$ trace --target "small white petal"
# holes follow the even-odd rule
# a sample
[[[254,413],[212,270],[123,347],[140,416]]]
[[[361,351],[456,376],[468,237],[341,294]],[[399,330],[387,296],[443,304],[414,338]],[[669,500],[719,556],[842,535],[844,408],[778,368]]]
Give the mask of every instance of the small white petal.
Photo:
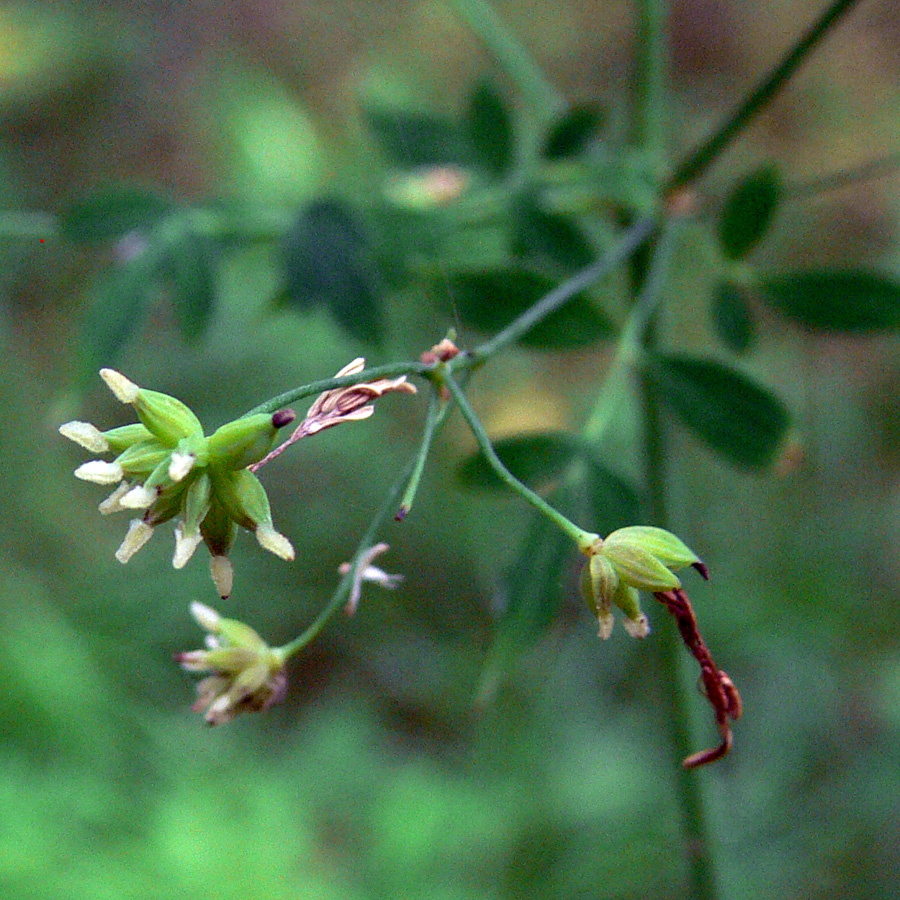
[[[285,560],[290,561],[295,558],[295,551],[289,540],[283,535],[279,534],[271,525],[261,524],[256,528],[256,536],[259,544],[264,549]]]
[[[118,561],[124,564],[149,541],[153,533],[153,528],[140,519],[135,519],[130,522],[128,531],[125,538],[115,554]]]
[[[232,700],[229,694],[226,693],[219,696],[209,707],[204,717],[207,723],[211,725],[217,725],[226,723],[230,721],[235,717],[235,713],[232,707]]]
[[[121,465],[116,462],[108,462],[100,460],[93,460],[83,464],[75,470],[74,475],[79,479],[96,483],[109,485],[118,483],[123,479],[124,473]]]
[[[190,603],[190,613],[197,623],[207,631],[215,633],[219,629],[222,617],[216,610],[197,601]]]
[[[599,635],[601,639],[605,640],[609,639],[612,633],[614,624],[614,616],[610,613],[598,615],[599,627]]]
[[[219,649],[222,645],[218,638],[214,635],[208,632],[204,637],[204,645],[208,650]]]
[[[648,636],[650,632],[649,622],[646,614],[641,614],[637,619],[633,619],[625,617],[622,621],[623,626],[630,636],[634,638],[644,638]]]
[[[131,486],[123,480],[116,488],[106,499],[99,504],[98,508],[101,514],[106,515],[121,511],[125,508],[121,506],[120,502],[121,498],[131,490]]]
[[[177,659],[182,668],[188,671],[200,672],[209,670],[209,666],[206,659],[206,651],[191,651],[179,654]]]
[[[338,371],[335,376],[336,378],[346,376],[360,372],[365,368],[365,358],[359,356]]]
[[[197,458],[191,453],[186,454],[177,452],[173,452],[170,459],[170,463],[168,471],[168,475],[173,482],[180,482],[186,477],[194,466]]]
[[[137,485],[128,490],[119,500],[119,506],[124,509],[145,509],[151,505],[157,498],[157,494],[156,490],[147,488],[142,485]]]
[[[405,577],[401,574],[391,574],[387,573],[375,566],[368,566],[363,572],[363,580],[377,584],[383,588],[391,590],[397,588],[403,581]]]
[[[140,389],[137,385],[132,382],[126,377],[117,371],[109,368],[102,368],[99,373],[101,377],[119,401],[123,403],[130,404],[136,400]]]
[[[175,540],[176,544],[173,559],[173,567],[177,569],[183,568],[190,559],[203,539],[199,531],[186,535],[184,531],[184,522],[179,522],[175,529]]]
[[[210,567],[211,575],[220,596],[224,599],[230,595],[233,584],[233,567],[228,556],[219,556],[213,555],[210,559]]]
[[[90,423],[78,421],[71,421],[60,426],[58,431],[61,435],[94,453],[102,453],[109,450],[109,443],[100,430]]]

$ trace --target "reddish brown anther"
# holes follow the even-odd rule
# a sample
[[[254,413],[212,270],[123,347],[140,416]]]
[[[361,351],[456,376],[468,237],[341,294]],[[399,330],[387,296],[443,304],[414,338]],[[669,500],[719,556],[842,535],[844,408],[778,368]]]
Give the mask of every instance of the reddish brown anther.
[[[724,757],[731,749],[733,737],[729,721],[738,721],[742,712],[742,703],[740,695],[727,673],[717,667],[699,631],[695,614],[688,597],[682,588],[654,593],[655,598],[663,603],[674,618],[685,645],[700,665],[703,690],[713,708],[715,719],[721,738],[721,743],[717,746],[688,756],[683,762],[684,768],[696,768]]]
[[[292,409],[286,408],[277,411],[273,413],[272,420],[273,427],[279,429],[292,422],[296,417],[295,413]]]
[[[448,362],[457,356],[460,352],[459,348],[448,338],[444,338],[429,350],[424,352],[420,356],[420,361],[426,365],[432,365],[438,362]]]

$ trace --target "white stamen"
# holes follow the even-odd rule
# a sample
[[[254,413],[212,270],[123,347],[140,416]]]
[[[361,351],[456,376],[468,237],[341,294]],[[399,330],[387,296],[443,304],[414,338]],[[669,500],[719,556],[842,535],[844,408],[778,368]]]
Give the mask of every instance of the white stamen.
[[[404,580],[404,574],[389,574],[375,566],[368,566],[363,572],[363,580],[374,583],[385,589],[392,590],[397,588]]]
[[[75,470],[74,475],[79,479],[105,485],[116,484],[122,480],[125,475],[121,465],[116,462],[108,462],[100,460],[93,460],[83,464]]]
[[[366,581],[376,583],[385,588],[392,589],[398,586],[403,580],[403,575],[390,575],[379,568],[370,564],[373,559],[390,549],[388,544],[381,542],[371,547],[362,554],[354,581],[352,585],[349,597],[344,609],[347,615],[352,615],[358,606],[361,595],[362,583]],[[351,569],[352,563],[346,562],[339,565],[339,574],[346,575]]]
[[[200,626],[206,630],[214,633],[218,631],[221,621],[221,616],[216,610],[197,601],[190,603],[190,613]]]
[[[599,627],[599,635],[601,639],[605,640],[609,639],[612,633],[614,624],[614,616],[610,613],[598,615]]]
[[[649,622],[646,614],[642,614],[636,619],[625,617],[622,621],[623,626],[629,635],[634,638],[644,638],[648,636],[650,632]]]
[[[197,458],[191,453],[180,453],[176,451],[172,453],[168,473],[170,479],[174,482],[179,482],[185,478],[194,466]]]
[[[205,715],[205,720],[211,725],[223,724],[234,718],[234,714],[231,709],[232,701],[228,693],[219,696],[209,707]]]
[[[58,431],[61,435],[94,453],[102,453],[109,450],[109,443],[100,430],[90,423],[78,421],[71,421],[60,426]]]
[[[101,514],[106,515],[117,512],[122,511],[123,508],[120,502],[121,498],[131,490],[129,483],[122,481],[108,497],[99,504],[98,508]]]
[[[230,595],[233,585],[233,566],[227,556],[222,556],[212,555],[210,559],[210,569],[211,575],[220,596],[224,599]]]
[[[178,656],[178,661],[182,668],[188,671],[205,671],[209,669],[206,659],[206,651],[198,650],[183,653]]]
[[[125,376],[117,371],[110,368],[102,368],[99,373],[101,377],[119,401],[123,403],[130,404],[134,402],[137,398],[140,388]]]
[[[140,519],[135,519],[130,522],[128,531],[125,538],[115,554],[117,560],[124,564],[128,562],[134,554],[144,546],[150,539],[153,533],[153,528]]]
[[[153,489],[149,489],[142,485],[137,485],[128,490],[119,500],[119,506],[124,509],[145,509],[151,505],[157,498],[157,491]]]
[[[175,529],[175,552],[173,558],[173,567],[177,569],[183,568],[193,555],[196,549],[202,541],[202,537],[199,530],[191,534],[184,534],[184,522],[179,522]]]
[[[292,561],[295,557],[295,551],[289,540],[283,535],[279,533],[270,525],[262,523],[257,526],[255,531],[258,542],[264,549],[285,560]]]

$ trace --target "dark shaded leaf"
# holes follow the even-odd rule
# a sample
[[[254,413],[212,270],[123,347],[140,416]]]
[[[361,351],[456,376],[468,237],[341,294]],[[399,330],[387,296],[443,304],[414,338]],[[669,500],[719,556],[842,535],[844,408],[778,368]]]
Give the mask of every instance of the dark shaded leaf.
[[[538,489],[561,475],[577,456],[579,451],[577,443],[572,437],[562,432],[541,432],[511,436],[493,443],[495,451],[503,463],[515,477],[533,489]],[[479,452],[463,462],[459,469],[459,476],[462,482],[470,487],[497,488],[506,489],[504,484],[490,466],[483,454]]]
[[[136,229],[147,229],[174,210],[175,205],[168,199],[150,190],[132,186],[113,186],[96,191],[73,202],[60,213],[60,225],[62,233],[71,240],[85,243],[110,241]]]
[[[574,551],[573,543],[561,530],[541,514],[534,513],[523,545],[513,562],[505,579],[506,604],[500,615],[501,627],[511,628],[519,639],[534,640],[550,626],[560,610],[566,580],[564,570],[566,560]]]
[[[583,152],[598,135],[605,120],[605,111],[597,104],[586,104],[573,107],[552,126],[546,138],[542,152],[543,156],[550,160],[557,160],[575,156]]]
[[[490,699],[519,656],[536,642],[549,628],[561,610],[567,585],[566,562],[573,553],[572,541],[543,515],[532,513],[526,538],[508,570],[500,592],[500,607],[491,646],[487,654],[479,691],[479,701],[484,702]]]
[[[763,467],[773,461],[789,426],[789,414],[780,400],[769,391],[739,372],[718,362],[678,355],[653,354],[648,356],[645,365],[646,374],[661,398],[684,424],[721,455],[736,465],[749,468]]]
[[[531,273],[515,270],[504,270],[494,272],[459,274],[449,277],[448,288],[464,323],[478,330],[489,332],[498,331],[539,300],[556,285],[552,280]],[[586,294],[578,294],[559,310],[548,317],[525,334],[521,340],[524,345],[543,349],[587,346],[612,335],[613,329],[609,322],[596,308]]]
[[[162,267],[163,274],[169,284],[171,300],[177,321],[184,338],[189,341],[199,338],[208,326],[214,307],[216,295],[215,269],[216,265],[215,245],[208,236],[187,230],[179,239],[171,242],[167,248]]]
[[[531,198],[526,198],[516,205],[513,215],[515,233],[514,249],[516,253],[541,265],[567,274],[591,264],[595,257],[593,249],[575,224],[562,215],[545,211]]]
[[[762,297],[786,317],[811,329],[861,334],[900,329],[900,283],[878,273],[862,270],[800,272],[773,277],[764,280],[759,287]]]
[[[144,320],[147,308],[158,289],[157,277],[159,254],[153,246],[123,264],[104,272],[94,283],[91,300],[82,325],[79,351],[80,361],[77,378],[82,385],[94,378],[98,369],[115,363],[122,348]]]
[[[726,346],[736,353],[743,353],[753,345],[756,335],[755,324],[746,298],[739,287],[731,283],[722,281],[718,284],[713,297],[712,310],[713,321],[716,332]]]
[[[455,123],[429,115],[405,112],[398,110],[367,110],[365,114],[365,121],[379,145],[393,166],[405,169],[454,163],[463,165],[469,161],[470,154],[464,134]]]
[[[326,306],[344,329],[357,339],[370,342],[379,340],[381,326],[379,299],[380,280],[372,262],[368,239],[350,210],[336,199],[317,200],[304,210],[284,237],[283,252],[288,302],[296,308],[304,309],[320,305]]]
[[[587,494],[589,502],[590,516],[587,526],[590,530],[606,535],[619,528],[639,523],[641,519],[641,504],[639,495],[634,488],[599,462],[592,459],[588,461],[587,480]]]
[[[510,167],[513,161],[513,127],[511,118],[496,87],[488,82],[483,82],[476,87],[470,99],[466,122],[467,131],[474,155],[474,161],[492,175],[498,177],[503,175]]]
[[[731,259],[739,259],[746,255],[762,238],[770,225],[778,205],[782,188],[781,180],[776,167],[767,166],[753,172],[737,184],[726,200],[719,224],[719,240],[725,256]]]

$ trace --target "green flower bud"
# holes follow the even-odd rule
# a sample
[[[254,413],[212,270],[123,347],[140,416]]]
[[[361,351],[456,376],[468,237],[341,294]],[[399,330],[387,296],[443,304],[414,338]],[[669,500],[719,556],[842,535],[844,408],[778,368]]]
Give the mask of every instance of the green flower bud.
[[[168,459],[172,451],[161,445],[155,438],[148,441],[142,441],[134,444],[120,454],[115,460],[122,468],[125,478],[130,480],[146,478]]]
[[[598,619],[600,637],[605,640],[611,636],[614,621],[611,610],[612,599],[619,585],[619,578],[613,565],[601,555],[595,555],[589,559],[582,570],[581,583],[581,594]]]
[[[244,417],[221,427],[207,440],[196,415],[175,397],[141,388],[116,370],[102,369],[101,376],[120,401],[134,406],[142,422],[103,432],[86,422],[70,422],[60,427],[61,434],[95,453],[117,452],[115,461],[91,460],[75,470],[77,478],[117,487],[99,507],[102,514],[128,510],[143,510],[143,518],[133,520],[125,540],[115,555],[124,563],[151,537],[154,527],[181,514],[183,520],[176,525],[173,564],[178,569],[187,563],[202,540],[210,549],[212,578],[223,597],[230,593],[233,575],[227,556],[239,525],[254,532],[261,546],[284,559],[294,559],[294,551],[288,539],[274,530],[267,496],[261,482],[245,467],[265,458],[279,429],[294,419],[292,410]]]
[[[172,447],[185,437],[203,440],[203,427],[194,413],[181,401],[169,395],[159,392],[144,389],[140,389],[133,405],[142,423],[166,446]]]
[[[600,553],[613,564],[621,580],[632,587],[650,592],[665,591],[680,587],[682,582],[659,559],[643,546],[640,538],[629,534],[629,529],[621,529],[609,535],[602,543]]]
[[[108,444],[108,449],[115,453],[119,454],[137,444],[155,439],[153,435],[142,423],[134,423],[122,426],[108,430],[102,433]]]
[[[237,525],[219,499],[217,493],[211,493],[209,512],[201,522],[200,529],[204,541],[213,557],[227,557],[237,535]]]
[[[617,534],[617,540],[637,543],[669,569],[676,570],[689,566],[695,567],[702,566],[701,560],[681,539],[665,529],[652,526],[630,526],[618,530],[609,536],[608,540]]]
[[[272,521],[268,498],[264,488],[258,478],[246,468],[231,472],[223,472],[213,469],[213,490],[230,517],[240,526],[255,532],[258,542],[263,548],[285,560],[293,560],[295,551],[287,538],[275,531]]]
[[[198,623],[207,630],[207,649],[177,654],[176,659],[185,670],[198,672],[207,671],[213,673],[197,685],[198,698],[192,708],[196,711],[205,711],[205,719],[212,726],[230,721],[242,712],[261,711],[283,700],[287,690],[287,679],[283,655],[279,650],[271,648],[253,629],[241,622],[221,617],[216,611],[202,604],[194,603],[190,609]]]
[[[209,458],[210,465],[226,469],[242,469],[262,460],[272,448],[279,428],[293,420],[293,414],[285,420],[284,412],[275,415],[264,413],[243,417],[222,426],[213,433],[208,440]],[[276,428],[275,421],[282,422]]]
[[[647,617],[640,608],[639,593],[637,589],[621,582],[612,599],[613,604],[623,611],[625,615],[622,621],[622,625],[631,637],[640,639],[646,637],[650,632],[649,622]]]

